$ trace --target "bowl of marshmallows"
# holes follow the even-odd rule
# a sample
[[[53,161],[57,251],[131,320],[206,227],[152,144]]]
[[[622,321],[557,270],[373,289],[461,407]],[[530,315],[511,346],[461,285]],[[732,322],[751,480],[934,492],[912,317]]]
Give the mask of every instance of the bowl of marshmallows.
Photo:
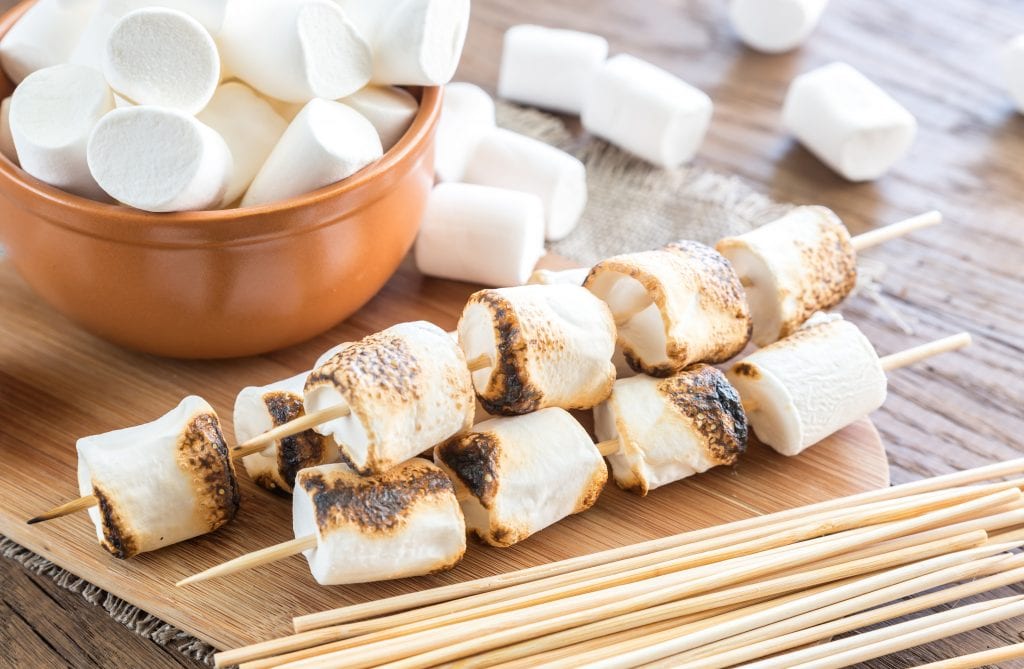
[[[461,54],[469,17],[469,0],[38,0],[21,4],[0,18],[0,94],[0,240],[16,270],[40,297],[87,330],[123,346],[160,355],[191,358],[231,357],[263,353],[308,339],[352,314],[383,286],[412,245],[433,180],[433,138],[441,107],[441,86],[452,78]]]

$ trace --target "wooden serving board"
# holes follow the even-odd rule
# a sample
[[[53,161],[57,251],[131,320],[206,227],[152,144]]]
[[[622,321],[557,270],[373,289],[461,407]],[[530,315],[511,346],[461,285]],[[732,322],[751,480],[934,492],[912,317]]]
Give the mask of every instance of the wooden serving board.
[[[224,650],[288,633],[292,616],[512,570],[888,485],[888,463],[878,435],[870,420],[862,420],[798,457],[787,459],[756,443],[740,463],[658,489],[643,499],[609,486],[591,511],[568,519],[511,549],[495,549],[472,542],[465,560],[453,571],[435,576],[366,585],[324,588],[315,584],[299,556],[254,571],[185,588],[174,588],[177,580],[242,553],[292,538],[289,499],[261,490],[240,473],[242,508],[236,520],[219,532],[126,561],[115,560],[97,545],[93,528],[84,513],[31,527],[23,521],[35,514],[77,496],[75,441],[79,437],[152,420],[190,393],[203,395],[218,411],[230,441],[233,398],[242,386],[265,384],[308,368],[323,349],[405,320],[425,319],[452,330],[471,286],[424,278],[405,265],[378,297],[346,323],[306,344],[259,358],[209,362],[174,361],[126,352],[84,333],[33,296],[6,262],[0,264],[0,532],[88,581]]]

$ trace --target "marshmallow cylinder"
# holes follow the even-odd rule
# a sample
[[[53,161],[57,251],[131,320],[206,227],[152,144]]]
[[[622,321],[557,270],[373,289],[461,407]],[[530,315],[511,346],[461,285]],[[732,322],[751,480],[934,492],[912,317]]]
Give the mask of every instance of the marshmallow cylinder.
[[[450,569],[461,560],[466,548],[466,528],[452,482],[436,466],[425,460],[413,459],[385,473],[370,477],[361,477],[339,464],[305,469],[298,473],[293,501],[293,527],[296,537],[316,536],[317,546],[304,552],[315,580],[322,585],[338,585],[412,577]]]
[[[697,242],[683,241],[668,245],[660,250],[616,256],[598,263],[588,276],[585,286],[608,304],[618,324],[618,340],[627,364],[636,371],[655,376],[670,376],[697,362],[720,363],[741,352],[749,340],[751,324],[750,316],[740,279],[724,257],[714,250]]]
[[[916,133],[916,120],[903,106],[853,67],[837,61],[796,77],[790,86],[785,99],[782,115],[783,125],[812,153],[837,173],[851,181],[868,181],[880,177],[907,153]]]
[[[740,395],[751,426],[758,439],[782,454],[790,456],[797,454],[880,407],[886,398],[886,377],[874,348],[856,326],[838,317],[827,322],[806,326],[788,337],[761,349],[731,366],[726,375]]]
[[[577,158],[543,142],[505,129],[494,129],[482,137],[468,160],[463,179],[468,183],[510,189],[534,194],[541,198],[545,208],[546,240],[559,240],[568,235],[578,223],[587,201],[586,168]]]
[[[601,36],[572,30],[554,29],[533,25],[517,25],[505,32],[498,84],[498,95],[504,98],[529,105],[577,115],[581,113],[586,95],[596,75],[608,55],[608,41]]]
[[[257,174],[242,201],[242,206],[255,206],[286,199],[310,192],[345,179],[383,156],[383,149],[375,128],[367,119],[347,105],[332,101],[312,99],[289,125]]]
[[[745,451],[747,444],[747,421],[738,395],[720,371],[707,365],[699,364],[666,379],[657,379],[642,375],[616,381],[611,397],[595,409],[595,432],[599,441],[619,440],[619,451],[608,458],[616,483],[623,489],[642,495],[658,487],[706,471],[714,466],[734,464]]]
[[[377,131],[384,151],[390,150],[399,141],[411,125],[418,111],[418,103],[415,97],[405,90],[400,88],[379,86],[368,86],[345,98],[340,101],[356,110],[368,119]]]
[[[472,425],[475,407],[472,383],[465,359],[456,342],[445,332],[433,324],[421,321],[399,324],[348,345],[309,375],[304,392],[304,406],[307,414],[343,404],[349,408],[350,414],[315,427],[318,433],[332,437],[339,446],[341,461],[363,475],[380,473],[430,448]]]
[[[288,126],[288,122],[276,113],[272,105],[243,83],[235,81],[219,87],[208,105],[196,118],[222,136],[230,151],[234,166],[221,204],[226,206],[237,201],[247,190]]]
[[[703,92],[661,68],[629,55],[621,54],[607,60],[596,77],[584,104],[581,120],[586,130],[659,167],[675,168],[692,159],[702,143],[711,119],[713,108],[712,100]]]
[[[216,413],[204,399],[190,395],[170,412],[153,422],[77,440],[79,494],[96,496],[99,504],[88,509],[101,545],[116,557],[124,559],[214,531],[232,519],[238,510],[239,496],[234,470]]]
[[[337,99],[351,94],[368,84],[371,72],[371,51],[368,44],[338,6],[329,0],[246,0],[229,3],[223,27],[217,39],[225,69],[265,95],[287,102],[305,103],[313,98]]]
[[[16,148],[15,147],[10,125],[10,115],[11,97],[6,97],[0,104],[0,153],[14,164],[19,165]]]
[[[493,99],[482,89],[472,84],[459,82],[446,85],[442,105],[442,111],[435,135],[435,169],[437,180],[444,182],[461,181],[465,172],[466,163],[481,138],[495,127],[495,105]]]
[[[816,26],[827,4],[827,0],[730,0],[729,9],[729,17],[734,29],[746,45],[756,50],[767,53],[781,53],[796,48],[806,40]]]
[[[588,268],[572,268],[574,269],[558,270],[537,269],[529,278],[527,284],[552,285],[565,285],[582,286],[591,269]]]
[[[114,108],[114,96],[100,72],[87,67],[75,65],[60,65],[36,71],[27,77],[13,93],[10,112],[11,133],[22,168],[31,175],[51,185],[77,195],[105,201],[106,195],[90,172],[87,159],[87,147],[91,133],[104,115]]]
[[[35,71],[69,62],[73,50],[81,35],[85,25],[98,4],[98,0],[40,0],[30,7],[0,40],[0,65],[11,80],[16,84]]]
[[[570,515],[587,510],[595,503],[607,479],[607,469],[602,457],[584,429],[568,412],[557,408],[549,408],[531,414],[509,418],[496,418],[479,423],[469,432],[454,437],[435,449],[435,461],[453,481],[462,506],[468,530],[490,545],[507,548]]]
[[[202,210],[220,207],[233,171],[233,161],[229,148],[219,134],[193,117],[178,111],[161,107],[138,106],[120,108],[110,112],[97,125],[88,144],[88,162],[91,172],[105,192],[120,202],[146,211],[163,212]]]
[[[1019,111],[1024,114],[1024,33],[1009,42],[1002,51],[1002,66],[1007,88]],[[0,42],[0,52],[2,52],[2,42]]]
[[[491,364],[473,373],[473,382],[480,402],[488,413],[496,415],[518,415],[549,407],[587,410],[607,398],[615,378],[615,370],[611,360],[615,344],[615,325],[608,307],[584,287],[564,285],[528,285],[479,291],[470,297],[458,324],[459,343],[468,361],[486,354]]]
[[[417,267],[422,274],[490,286],[518,285],[524,282],[544,252],[544,223],[543,206],[538,196],[504,189],[473,185],[452,183],[437,185],[430,194],[415,246],[414,254]]]
[[[759,346],[765,346],[794,332],[816,312],[829,309],[840,303],[855,287],[857,275],[855,253],[848,230],[830,209],[818,206],[804,206],[796,208],[781,218],[745,234],[720,240],[715,248],[727,258],[742,280],[753,322],[752,339]]]

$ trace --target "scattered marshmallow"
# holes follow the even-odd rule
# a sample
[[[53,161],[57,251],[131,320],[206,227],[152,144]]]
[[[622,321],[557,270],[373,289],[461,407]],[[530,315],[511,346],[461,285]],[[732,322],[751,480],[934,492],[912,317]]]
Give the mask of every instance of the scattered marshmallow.
[[[401,88],[380,86],[369,86],[339,101],[348,105],[366,117],[373,124],[379,135],[383,148],[386,152],[397,143],[409,128],[418,110],[418,103],[415,97],[407,91]]]
[[[242,201],[242,206],[254,206],[284,199],[310,192],[348,177],[381,157],[384,149],[372,124],[363,116],[347,105],[334,101],[312,99],[290,124],[258,173]]]
[[[587,200],[586,169],[579,160],[567,153],[538,140],[504,129],[494,129],[482,137],[468,160],[463,178],[465,182],[533,193],[542,199],[545,209],[547,240],[559,240],[569,234],[577,225]]]
[[[497,188],[466,184],[449,183],[437,185],[430,194],[415,248],[416,265],[423,274],[497,287],[520,285],[527,280],[537,262],[544,253],[544,212],[542,202],[536,195]]]
[[[173,109],[150,106],[136,106],[117,109],[104,116],[93,132],[88,144],[88,164],[97,182],[110,196],[123,203],[146,211],[165,212],[212,209],[222,203],[232,171],[232,158],[229,148],[219,134],[191,116]]]
[[[1018,110],[1024,113],[1024,33],[1011,41],[1004,47],[1002,54],[1004,73],[1008,89],[1017,106]]]
[[[495,127],[495,105],[493,99],[481,88],[470,83],[456,82],[445,86],[441,117],[435,135],[435,172],[439,181],[461,181],[465,171],[466,163],[481,138]]]
[[[0,153],[14,164],[19,165],[17,153],[11,132],[10,121],[10,113],[11,97],[6,97],[0,104]]]
[[[786,96],[782,114],[783,125],[809,150],[828,166],[850,181],[868,181],[879,177],[908,152],[916,132],[916,121],[909,111],[853,67],[838,61],[799,76],[791,84]]]
[[[692,159],[703,140],[711,118],[713,107],[711,100],[706,94],[661,68],[629,55],[622,54],[608,60],[595,79],[583,108],[582,123],[587,130],[656,165],[668,168],[677,167]]]
[[[13,25],[0,42],[0,64],[12,82],[19,83],[32,72],[68,62],[72,52],[91,13],[95,10],[98,0],[39,0]]]
[[[191,114],[196,114],[205,107],[212,97],[220,80],[220,58],[213,38],[197,20],[181,11],[152,7],[129,12],[115,24],[108,39],[103,64],[103,71],[111,88],[122,97],[136,104],[170,107]]]
[[[95,199],[108,199],[90,172],[86,157],[88,140],[95,126],[105,114],[114,108],[113,94],[100,72],[84,66],[66,64],[46,68],[30,74],[18,87],[12,96],[9,118],[13,140],[23,169],[40,180],[74,194]]]
[[[196,118],[220,134],[227,144],[232,156],[234,167],[222,204],[226,206],[242,197],[263,165],[288,126],[288,121],[277,114],[271,104],[242,82],[230,82],[219,87],[211,101]]]
[[[571,30],[554,29],[533,25],[517,25],[505,32],[498,86],[498,95],[504,98],[525,104],[578,115],[582,110],[587,91],[607,57],[609,44],[602,36]]]
[[[338,99],[350,95],[367,84],[371,76],[372,58],[370,47],[339,6],[329,0],[247,0],[229,3],[224,25],[218,39],[225,69],[265,95],[287,102],[304,103],[312,98]]]
[[[815,28],[829,0],[731,0],[729,7],[730,20],[734,29],[746,45],[756,50],[767,53],[781,53],[795,48],[802,44]]]

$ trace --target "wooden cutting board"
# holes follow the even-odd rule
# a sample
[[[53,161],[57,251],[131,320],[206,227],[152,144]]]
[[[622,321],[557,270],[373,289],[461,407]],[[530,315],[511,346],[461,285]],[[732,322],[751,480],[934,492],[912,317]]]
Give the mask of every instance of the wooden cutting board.
[[[289,499],[260,490],[241,473],[242,508],[236,520],[219,532],[126,561],[116,560],[100,549],[85,513],[30,527],[23,522],[35,514],[77,496],[75,442],[78,437],[149,421],[173,407],[185,394],[202,394],[220,414],[229,441],[234,394],[245,385],[262,385],[308,368],[319,354],[331,346],[406,320],[425,319],[452,330],[472,286],[425,278],[405,265],[376,298],[346,323],[303,345],[262,357],[229,361],[171,361],[124,351],[80,331],[30,293],[7,262],[0,260],[0,532],[88,581],[224,650],[289,633],[291,616],[489,575],[888,485],[888,463],[879,436],[869,419],[862,420],[796,458],[785,458],[756,443],[739,463],[659,489],[642,499],[609,486],[591,511],[568,519],[513,548],[500,550],[472,543],[464,561],[453,571],[435,576],[366,585],[324,588],[316,586],[299,556],[254,571],[181,589],[173,586],[177,580],[242,553],[292,538]]]

